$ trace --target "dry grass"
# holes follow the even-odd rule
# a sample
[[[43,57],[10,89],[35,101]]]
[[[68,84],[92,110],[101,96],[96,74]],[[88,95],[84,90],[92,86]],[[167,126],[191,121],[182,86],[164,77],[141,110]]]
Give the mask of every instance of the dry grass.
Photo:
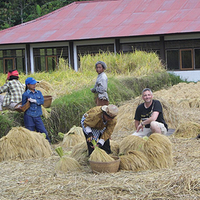
[[[61,158],[55,154],[48,158],[42,158],[17,161],[6,161],[0,162],[1,174],[0,181],[2,186],[0,190],[1,196],[1,200],[29,199],[60,200],[64,199],[105,200],[113,199],[118,200],[158,200],[162,199],[167,200],[200,200],[200,172],[199,168],[200,158],[200,140],[189,138],[178,137],[175,135],[168,137],[172,145],[172,152],[174,165],[170,168],[162,169],[147,170],[139,172],[121,170],[117,173],[111,174],[105,173],[93,174],[88,164],[82,166],[81,171],[69,172],[59,172],[55,170],[55,165]],[[193,122],[199,123],[200,118],[200,114],[198,102],[198,98],[200,87],[196,84],[179,84],[169,89],[160,91],[155,93],[155,97],[162,99],[169,105],[164,108],[173,111],[171,114],[169,111],[169,119],[173,119],[169,128],[177,128],[179,124],[189,119]],[[124,138],[134,131],[134,126],[133,121],[135,109],[139,100],[137,99],[125,103],[120,108],[120,112],[119,116],[121,127],[119,125],[112,136],[113,140],[118,143]],[[57,145],[52,145],[53,150]],[[189,129],[186,128],[185,133]]]
[[[199,150],[200,141],[196,140],[171,137],[169,138],[173,145],[174,166],[170,169],[164,169],[150,170],[134,173],[131,171],[120,171],[114,174],[93,174],[91,170],[88,166],[83,167],[82,171],[70,172],[55,172],[55,164],[59,161],[60,157],[54,155],[49,158],[43,159],[32,159],[20,161],[5,161],[0,163],[1,171],[0,181],[3,186],[0,190],[2,200],[21,199],[46,199],[50,200],[73,199],[81,199],[88,200],[101,199],[99,200],[121,199],[125,200],[130,199],[144,199],[148,200],[159,199],[167,199],[172,200],[176,199],[185,200],[198,200],[200,197],[200,173],[199,169],[200,157],[200,148]]]

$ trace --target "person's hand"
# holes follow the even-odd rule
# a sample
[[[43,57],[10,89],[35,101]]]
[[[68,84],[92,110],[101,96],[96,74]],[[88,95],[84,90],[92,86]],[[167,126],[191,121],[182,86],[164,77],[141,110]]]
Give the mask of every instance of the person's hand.
[[[101,143],[97,143],[97,146],[100,148],[102,148],[103,145]]]
[[[137,128],[137,131],[138,133],[141,128],[143,132],[143,125],[144,124],[140,123]]]
[[[96,89],[95,88],[91,88],[91,92],[94,93],[96,93]]]
[[[87,138],[87,142],[91,142],[92,141],[94,137],[91,131],[89,134],[88,132]]]
[[[32,103],[37,103],[36,99],[29,98],[28,100]]]

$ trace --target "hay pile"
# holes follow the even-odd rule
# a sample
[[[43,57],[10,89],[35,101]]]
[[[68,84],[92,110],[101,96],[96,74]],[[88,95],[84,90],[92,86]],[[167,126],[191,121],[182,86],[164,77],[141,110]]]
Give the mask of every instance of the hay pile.
[[[34,132],[29,130],[22,127],[13,127],[6,136],[2,137],[0,140],[0,161],[8,160],[11,159],[16,160],[20,159],[21,160],[26,159],[43,157],[47,157],[51,156],[52,153],[51,148],[49,143],[44,137],[41,133]]]
[[[190,138],[194,138],[197,137],[198,134],[200,134],[200,124],[195,122],[188,121],[186,122],[183,123],[183,122],[179,124],[173,135],[176,137]]]
[[[127,152],[127,155],[124,155],[120,156],[120,170],[130,170],[135,172],[147,170],[151,168],[149,162],[149,160],[143,152],[135,150],[134,150]]]
[[[83,133],[82,128],[80,127],[73,126],[65,135],[64,133],[64,137],[62,143],[62,147],[66,148],[70,148],[79,143],[81,143],[85,141],[85,137]]]
[[[57,170],[65,172],[72,171],[80,171],[81,169],[81,167],[79,163],[73,158],[66,155],[65,156],[62,148],[63,147],[58,147],[55,149],[59,156],[60,156],[60,160],[57,162],[55,167],[56,169]]]
[[[113,155],[116,156],[119,154],[119,146],[118,142],[114,141],[115,140],[110,140],[110,148]]]
[[[172,146],[172,144],[168,137],[159,133],[155,133],[151,135],[150,135],[149,139],[144,143],[144,153],[147,157],[149,161],[151,168],[152,169],[156,169],[169,168],[173,166]]]
[[[92,142],[94,149],[89,158],[90,161],[99,162],[109,162],[114,161],[114,158],[113,158],[109,155],[102,149],[98,147],[95,141],[96,140],[92,140]]]
[[[119,147],[119,155],[123,155],[128,153],[127,152],[132,150],[136,150],[140,151],[143,150],[145,141],[144,139],[138,136],[130,135],[128,136],[127,136],[120,142]]]
[[[41,91],[44,97],[45,94],[46,95],[52,95],[52,94],[54,90],[50,83],[43,80],[40,80],[42,81],[38,81],[40,82],[36,84],[36,89]]]
[[[77,145],[73,146],[72,151],[70,155],[70,157],[71,157],[77,160],[80,165],[87,165],[88,163],[88,151],[86,141],[84,141],[84,142],[76,144]]]

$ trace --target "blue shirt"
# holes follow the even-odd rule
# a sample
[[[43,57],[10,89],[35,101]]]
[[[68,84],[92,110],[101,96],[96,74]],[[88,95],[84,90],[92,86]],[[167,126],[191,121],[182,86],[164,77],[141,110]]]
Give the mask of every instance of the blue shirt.
[[[33,92],[28,89],[23,93],[22,98],[22,106],[27,102],[29,98],[36,99],[37,102],[35,103],[30,102],[30,108],[25,111],[26,114],[33,117],[37,117],[42,115],[42,111],[41,106],[44,102],[44,98],[41,92],[40,91],[35,89],[35,92]]]

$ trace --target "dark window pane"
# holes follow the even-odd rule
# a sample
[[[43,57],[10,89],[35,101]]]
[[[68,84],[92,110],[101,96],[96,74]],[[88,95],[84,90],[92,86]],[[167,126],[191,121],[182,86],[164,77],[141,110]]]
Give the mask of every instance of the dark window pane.
[[[25,71],[24,62],[24,58],[16,58],[16,69],[20,72],[24,72]]]
[[[16,56],[22,56],[22,50],[16,50]]]
[[[179,69],[179,50],[168,50],[167,53],[167,69],[170,70]]]
[[[0,59],[0,73],[4,73],[4,71],[3,68],[4,70],[3,65],[3,59]]]
[[[52,55],[52,49],[47,49],[47,55]]]
[[[195,49],[195,69],[200,69],[200,49]]]
[[[3,51],[0,51],[0,57],[3,58]]]
[[[56,66],[56,56],[50,56],[52,57],[47,57],[47,67],[48,71],[52,71],[55,70]]]
[[[45,49],[40,49],[40,55],[45,55]]]
[[[193,68],[192,63],[192,55],[191,50],[182,50],[181,53],[182,64],[182,68],[188,69],[189,68]]]

